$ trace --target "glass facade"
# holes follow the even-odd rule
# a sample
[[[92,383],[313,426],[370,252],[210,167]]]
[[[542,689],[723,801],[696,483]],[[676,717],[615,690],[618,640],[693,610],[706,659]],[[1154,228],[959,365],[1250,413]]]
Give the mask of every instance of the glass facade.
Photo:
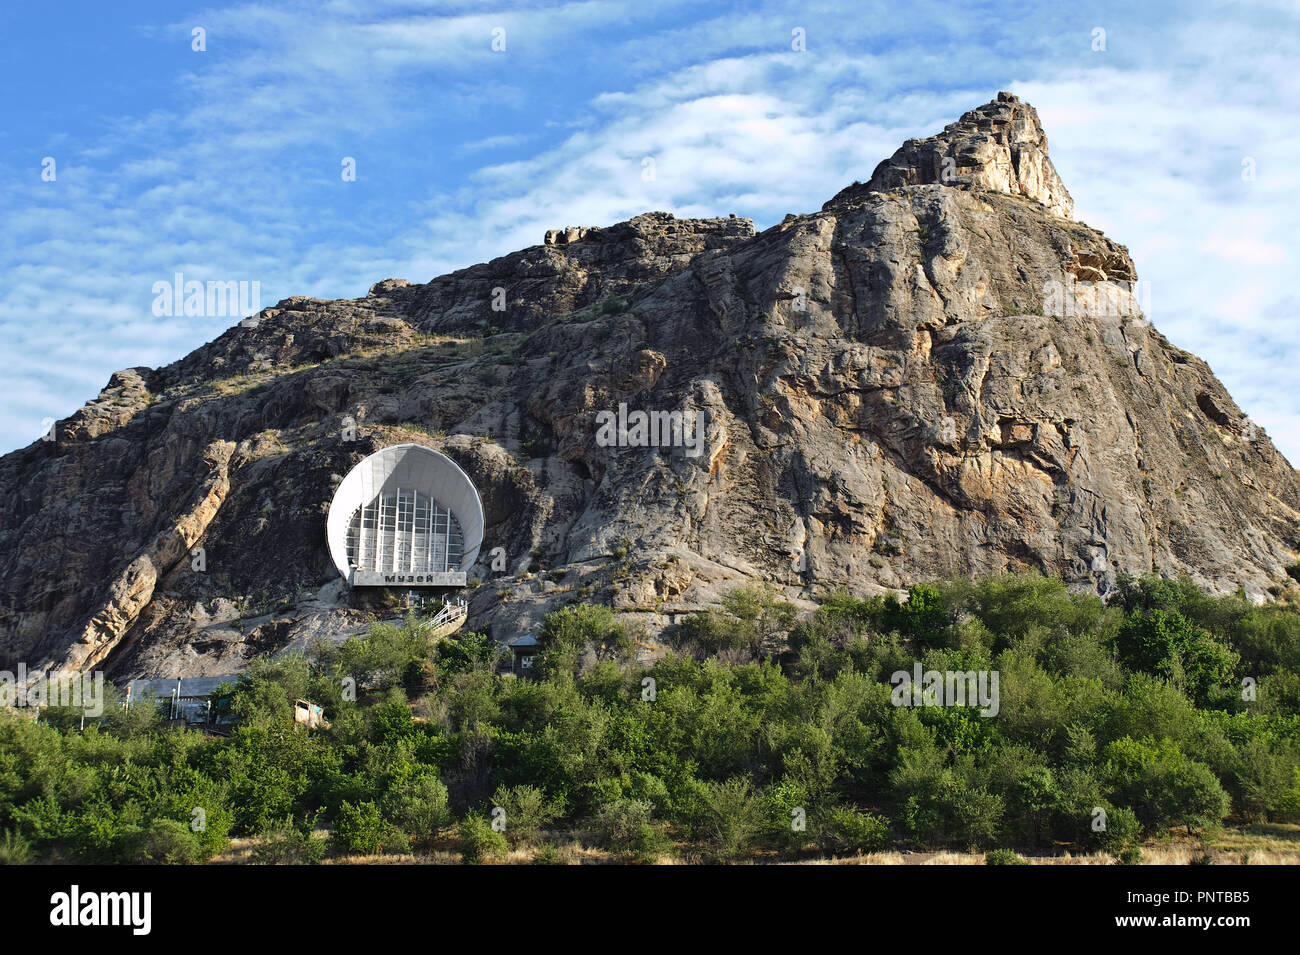
[[[464,535],[460,524],[453,513],[436,500],[414,489],[399,488],[379,494],[367,503],[356,508],[349,521],[347,536],[347,555],[350,566],[362,571],[406,573],[443,573],[458,569],[464,553]]]

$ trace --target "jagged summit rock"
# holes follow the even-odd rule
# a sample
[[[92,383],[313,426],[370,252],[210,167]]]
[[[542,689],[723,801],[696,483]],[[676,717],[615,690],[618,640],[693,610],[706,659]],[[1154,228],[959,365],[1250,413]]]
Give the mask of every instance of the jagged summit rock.
[[[390,294],[404,288],[409,287],[411,283],[405,279],[395,278],[388,278],[375,283],[369,289],[367,297],[376,297]]]
[[[599,227],[567,227],[562,229],[548,230],[544,237],[544,244],[548,246],[557,245],[567,245],[579,241],[592,231],[599,231]]]
[[[471,475],[484,500],[486,535],[467,625],[506,640],[536,625],[543,614],[580,598],[607,602],[659,632],[750,580],[773,583],[798,600],[843,587],[869,594],[936,577],[1038,568],[1078,588],[1107,594],[1121,573],[1187,574],[1205,588],[1263,599],[1285,585],[1300,546],[1300,478],[1201,361],[1170,344],[1135,306],[1136,271],[1125,247],[1066,215],[1071,210],[1032,108],[1004,95],[930,138],[906,144],[866,184],[848,188],[823,208],[757,232],[748,218],[682,219],[660,212],[570,234],[418,284],[384,279],[360,300],[285,299],[166,368],[130,368],[44,440],[0,458],[0,666],[104,667],[113,677],[229,674],[256,654],[358,632],[370,612],[342,584],[327,551],[323,520],[335,486],[366,453],[412,441],[444,451]],[[597,440],[598,416],[620,407],[701,417],[702,448],[608,446]],[[506,571],[485,563],[501,547]]]
[[[1026,197],[1042,204],[1052,215],[1073,219],[1073,201],[1049,158],[1047,138],[1034,108],[1008,92],[1000,92],[994,101],[969,111],[934,137],[908,141],[888,159],[879,164],[867,184],[852,186],[840,193],[823,208],[829,208],[848,199],[872,192],[883,192],[911,185],[940,184],[969,190],[987,190]]]

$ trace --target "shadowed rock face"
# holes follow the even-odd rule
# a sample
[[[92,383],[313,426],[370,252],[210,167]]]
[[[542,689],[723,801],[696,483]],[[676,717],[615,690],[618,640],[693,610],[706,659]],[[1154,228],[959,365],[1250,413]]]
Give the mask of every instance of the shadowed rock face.
[[[98,398],[56,427],[55,437],[0,458],[0,662],[107,668],[111,676],[231,673],[254,654],[358,632],[371,613],[342,586],[326,552],[325,516],[334,488],[353,464],[375,449],[410,440],[443,450],[472,476],[484,500],[486,531],[468,625],[508,639],[572,599],[606,600],[656,630],[753,578],[775,582],[797,599],[843,585],[867,594],[938,576],[1039,568],[1104,594],[1120,572],[1188,573],[1203,587],[1261,595],[1282,581],[1300,543],[1300,483],[1294,470],[1247,420],[1202,361],[1174,347],[1137,312],[1127,250],[1074,220],[1034,110],[1005,93],[930,139],[914,141],[823,208],[756,234],[748,219],[681,220],[656,212],[611,227],[557,229],[545,243],[417,285],[387,279],[353,301],[282,300],[168,368],[119,371]],[[604,446],[597,417],[619,408],[703,416],[700,454],[689,447]],[[505,571],[491,567],[495,547],[504,549]]]

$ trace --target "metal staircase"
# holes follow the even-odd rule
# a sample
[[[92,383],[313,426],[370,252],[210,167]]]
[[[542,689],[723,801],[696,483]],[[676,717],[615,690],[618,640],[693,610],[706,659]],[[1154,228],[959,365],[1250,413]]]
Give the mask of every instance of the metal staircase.
[[[457,599],[454,603],[445,601],[443,606],[433,618],[425,625],[431,628],[431,636],[436,640],[450,635],[460,629],[467,617],[468,611],[467,602],[463,599]]]

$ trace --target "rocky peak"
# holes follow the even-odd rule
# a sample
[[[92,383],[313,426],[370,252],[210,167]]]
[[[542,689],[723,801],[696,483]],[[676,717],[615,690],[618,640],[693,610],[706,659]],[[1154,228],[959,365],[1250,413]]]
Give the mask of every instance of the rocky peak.
[[[395,278],[387,278],[372,285],[367,294],[367,298],[372,298],[387,295],[404,288],[409,287],[411,283],[405,279]]]
[[[883,192],[909,185],[939,184],[969,190],[986,190],[1030,198],[1042,204],[1053,216],[1073,218],[1073,201],[1050,160],[1047,139],[1035,108],[1008,92],[999,92],[995,100],[967,112],[936,136],[906,141],[891,157],[878,165],[868,183],[849,186],[824,206],[828,209],[869,192]]]
[[[581,240],[595,228],[597,232],[599,227],[566,227],[562,229],[549,230],[545,233],[544,244],[548,246],[557,245],[567,245]]]
[[[733,214],[726,218],[679,219],[667,212],[649,212],[605,228],[594,226],[568,227],[546,231],[544,238],[544,246],[561,246],[575,244],[584,240],[619,240],[633,237],[654,243],[671,242],[690,236],[714,236],[728,239],[747,238],[755,234],[752,219],[740,218]]]

